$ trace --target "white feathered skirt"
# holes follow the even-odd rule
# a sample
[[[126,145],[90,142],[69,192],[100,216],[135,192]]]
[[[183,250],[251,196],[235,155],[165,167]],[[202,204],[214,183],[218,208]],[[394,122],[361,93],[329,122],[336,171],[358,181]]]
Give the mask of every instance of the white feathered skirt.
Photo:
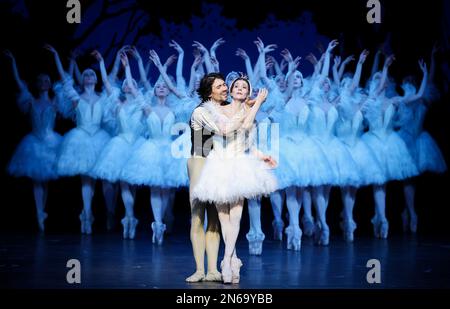
[[[277,188],[277,181],[270,167],[260,159],[251,154],[244,153],[231,156],[212,150],[208,156],[197,183],[193,188],[191,198],[206,202],[219,203],[233,203],[243,199],[251,199],[274,192]]]

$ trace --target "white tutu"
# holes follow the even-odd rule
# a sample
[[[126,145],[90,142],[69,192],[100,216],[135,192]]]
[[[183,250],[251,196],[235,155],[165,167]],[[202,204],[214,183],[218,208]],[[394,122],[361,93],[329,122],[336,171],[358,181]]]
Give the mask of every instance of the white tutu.
[[[74,128],[64,136],[57,164],[58,174],[62,176],[87,175],[92,177],[96,177],[92,172],[95,164],[98,159],[101,152],[110,139],[110,135],[105,131],[101,129],[97,130],[95,134],[90,134],[86,131],[80,128]]]
[[[419,171],[421,173],[428,171],[430,172],[441,173],[445,172],[447,170],[447,166],[444,158],[438,146],[432,137],[428,133],[424,131],[419,136],[416,141],[416,164]]]
[[[292,166],[292,172],[295,176],[292,185],[301,187],[312,186],[318,186],[332,183],[335,178],[335,175],[329,164],[327,159],[320,147],[311,138],[304,136],[297,135],[293,135],[286,137],[282,137],[280,143],[282,152],[288,154],[288,159]]]
[[[278,187],[276,179],[267,164],[252,155],[246,154],[237,154],[234,156],[226,156],[220,155],[213,149],[208,156],[199,178],[198,182],[193,189],[192,198],[215,203],[232,203],[245,198],[250,199],[256,198],[262,195],[267,195],[275,191]]]
[[[159,156],[160,149],[152,139],[147,139],[136,149],[134,151],[129,159],[123,167],[119,178],[131,184],[136,185],[159,186],[163,185],[163,176],[164,168],[160,165]]]
[[[352,156],[352,157],[358,168],[359,176],[359,185],[364,186],[369,185],[376,184],[380,185],[386,182],[386,176],[384,171],[376,157],[371,150],[362,140],[358,140],[353,146],[349,146],[349,150]]]
[[[52,179],[56,179],[58,175],[56,170],[57,154],[63,138],[57,133],[50,130],[45,136],[38,138],[35,134],[31,133],[25,136],[18,145],[14,153],[8,166],[8,172],[15,177],[28,177],[37,181],[47,181]]]
[[[370,131],[364,134],[362,138],[372,150],[378,161],[380,162],[380,166],[384,169],[387,181],[392,180],[403,180],[418,175],[418,170],[406,146],[406,145],[396,132],[392,131],[379,136]]]
[[[111,182],[115,182],[119,180],[128,182],[126,178],[121,178],[122,169],[135,150],[139,148],[145,140],[144,138],[140,137],[134,142],[127,141],[123,136],[119,135],[111,139],[104,148],[100,154],[92,173],[94,177],[107,180]]]

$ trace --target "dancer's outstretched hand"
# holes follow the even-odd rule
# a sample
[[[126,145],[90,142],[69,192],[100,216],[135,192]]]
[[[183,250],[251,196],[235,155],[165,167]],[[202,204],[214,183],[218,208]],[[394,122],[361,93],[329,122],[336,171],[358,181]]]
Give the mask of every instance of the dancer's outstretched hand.
[[[277,162],[274,158],[269,155],[263,155],[261,159],[272,168],[273,168],[277,167],[278,163]]]
[[[246,102],[248,105],[261,104],[266,100],[268,94],[268,90],[265,88],[261,88],[260,90],[259,88],[258,94],[255,99],[251,100],[249,100]]]

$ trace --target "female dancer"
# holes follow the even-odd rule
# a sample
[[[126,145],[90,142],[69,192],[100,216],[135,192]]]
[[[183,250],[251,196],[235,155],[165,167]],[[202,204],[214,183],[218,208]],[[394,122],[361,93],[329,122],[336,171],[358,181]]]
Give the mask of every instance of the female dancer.
[[[369,85],[369,95],[363,106],[364,115],[369,124],[369,131],[362,136],[363,140],[367,143],[374,153],[384,169],[386,181],[395,180],[404,180],[419,174],[413,159],[409,153],[406,145],[397,133],[393,129],[393,119],[395,115],[396,106],[402,101],[406,103],[416,100],[421,97],[425,88],[427,76],[426,65],[420,60],[419,65],[424,75],[421,90],[416,95],[406,98],[397,96],[388,99],[385,94],[388,69],[394,59],[394,55],[387,57],[381,74],[375,73]],[[374,185],[375,211],[375,215],[372,219],[375,237],[387,239],[389,226],[385,213],[385,204],[386,192],[385,185]]]
[[[17,102],[20,109],[25,113],[29,113],[32,126],[32,132],[24,137],[18,145],[8,166],[8,172],[15,177],[19,177],[23,176],[31,178],[33,182],[33,190],[39,229],[44,232],[44,222],[47,217],[45,211],[48,189],[48,181],[57,178],[57,173],[55,168],[57,156],[62,138],[59,134],[53,131],[57,109],[55,99],[50,98],[49,91],[51,88],[51,82],[48,75],[42,74],[37,77],[37,84],[38,96],[34,97],[29,91],[26,85],[20,78],[15,59],[13,55],[9,50],[4,53],[11,61],[14,78],[20,90],[20,94]]]
[[[224,257],[221,263],[223,283],[239,283],[239,272],[242,262],[237,258],[235,246],[239,230],[244,198],[252,198],[273,192],[276,188],[276,179],[267,169],[276,165],[276,161],[254,149],[246,136],[252,128],[257,111],[267,96],[267,91],[261,88],[252,108],[246,107],[246,102],[251,92],[250,82],[244,78],[238,78],[231,85],[231,95],[233,99],[231,104],[221,106],[212,101],[205,102],[204,106],[210,113],[216,123],[232,123],[236,117],[245,117],[241,128],[237,133],[225,139],[218,135],[213,135],[213,148],[207,158],[198,181],[192,192],[192,198],[197,198],[201,201],[215,202],[218,211],[225,245]],[[245,152],[250,149],[251,155]]]
[[[91,205],[95,187],[94,175],[92,171],[97,160],[103,148],[110,139],[110,135],[101,127],[104,116],[107,113],[109,101],[106,95],[98,95],[95,90],[97,79],[95,72],[91,69],[86,69],[82,74],[83,85],[82,86],[82,92],[78,93],[73,86],[73,81],[64,71],[57,51],[52,47],[48,45],[45,47],[53,54],[62,83],[55,91],[60,94],[66,99],[61,102],[61,112],[64,117],[75,117],[77,126],[64,135],[58,159],[57,166],[58,174],[62,176],[70,176],[81,175],[82,187],[83,210],[80,215],[81,227],[81,232],[87,234],[91,234],[93,220]],[[103,190],[107,204],[114,198],[115,194],[111,183],[103,180]]]
[[[396,124],[399,128],[398,133],[406,144],[410,153],[413,158],[420,174],[428,171],[436,173],[443,173],[447,168],[444,158],[438,146],[431,136],[423,128],[423,124],[429,104],[435,99],[433,95],[436,90],[433,84],[435,68],[435,55],[438,49],[434,45],[432,52],[429,78],[423,98],[407,103],[402,102],[399,106],[398,118],[396,120]],[[417,215],[415,211],[415,204],[414,200],[415,194],[415,184],[414,179],[406,179],[403,188],[407,208],[402,213],[403,228],[405,232],[409,230],[414,234],[417,230]],[[405,81],[402,86],[404,93],[404,97],[407,98],[416,94],[416,88],[412,83]]]
[[[132,78],[128,59],[125,53],[122,53],[121,58],[122,64],[125,70],[125,78],[121,90],[112,87],[107,76],[103,59],[101,55],[98,51],[94,51],[93,54],[99,62],[102,78],[106,92],[113,104],[110,111],[117,119],[118,127],[118,134],[109,141],[102,151],[97,161],[93,170],[93,174],[97,177],[113,183],[120,181],[122,199],[125,207],[125,216],[121,221],[123,228],[123,237],[133,239],[135,236],[135,231],[138,221],[134,216],[134,207],[135,189],[131,188],[126,179],[120,177],[124,166],[131,155],[145,140],[140,136],[143,131],[143,124],[142,119],[145,106],[145,102],[143,96],[137,88],[137,84]]]

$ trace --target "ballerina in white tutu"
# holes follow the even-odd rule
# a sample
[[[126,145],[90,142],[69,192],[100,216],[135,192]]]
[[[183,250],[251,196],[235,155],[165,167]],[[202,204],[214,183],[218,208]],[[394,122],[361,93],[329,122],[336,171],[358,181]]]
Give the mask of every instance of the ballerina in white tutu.
[[[221,124],[232,123],[236,117],[243,117],[244,121],[239,131],[232,135],[225,137],[218,135],[212,136],[213,148],[207,158],[196,185],[193,189],[191,198],[202,201],[215,203],[218,212],[225,244],[225,250],[224,257],[221,263],[223,283],[239,282],[239,270],[242,263],[237,257],[235,246],[239,231],[244,198],[249,199],[272,193],[277,187],[276,177],[268,170],[276,166],[276,161],[271,157],[263,154],[253,147],[248,134],[254,130],[253,123],[257,112],[267,95],[267,90],[261,88],[252,107],[248,107],[248,99],[251,92],[250,82],[245,78],[240,77],[231,84],[231,95],[233,99],[231,104],[221,106],[212,101],[205,102],[203,106],[209,111],[215,122]]]
[[[340,98],[337,107],[339,114],[339,118],[336,125],[336,135],[348,150],[356,164],[359,175],[359,182],[350,186],[341,187],[341,194],[343,206],[343,210],[341,213],[342,221],[340,225],[343,231],[344,239],[349,242],[352,242],[354,238],[354,232],[357,226],[353,218],[353,211],[358,187],[375,184],[380,185],[385,182],[385,176],[383,170],[372,151],[368,146],[361,138],[364,129],[363,122],[363,116],[360,107],[366,96],[362,92],[358,87],[361,75],[363,64],[368,56],[368,51],[364,50],[360,55],[356,70],[352,78],[346,76],[341,82],[337,67],[333,68],[333,73],[336,84],[340,86]]]
[[[423,97],[417,100],[406,103],[402,101],[397,114],[396,125],[399,129],[398,132],[400,136],[406,144],[410,153],[413,158],[420,173],[428,172],[439,173],[445,172],[447,168],[444,158],[437,144],[428,132],[424,130],[423,125],[429,105],[434,101],[438,95],[437,90],[434,84],[435,66],[435,55],[437,51],[437,46],[435,45],[432,50],[429,78],[425,90]],[[406,203],[406,207],[402,214],[403,227],[404,231],[410,231],[414,234],[417,230],[418,219],[415,209],[415,178],[404,180],[403,190]],[[402,85],[405,98],[416,95],[416,88],[410,81],[405,81]]]
[[[125,216],[121,221],[123,228],[123,238],[128,238],[133,239],[138,221],[134,216],[134,211],[135,189],[131,187],[126,178],[121,177],[122,173],[127,161],[135,150],[144,142],[144,138],[141,136],[144,128],[143,123],[143,114],[149,112],[149,106],[146,104],[143,96],[137,88],[137,84],[132,78],[128,58],[124,52],[121,56],[122,64],[125,70],[125,78],[121,90],[111,86],[106,71],[103,59],[101,55],[97,50],[92,53],[100,63],[101,74],[105,90],[109,97],[113,102],[110,112],[117,120],[118,126],[118,134],[109,141],[102,151],[97,161],[93,170],[95,177],[108,181],[112,183],[120,182],[121,192],[122,199],[125,207]]]
[[[38,96],[34,97],[29,91],[27,86],[20,78],[15,59],[11,52],[5,50],[5,54],[11,61],[14,78],[20,90],[20,94],[17,101],[18,106],[24,113],[28,113],[30,117],[32,128],[32,132],[24,137],[17,147],[8,166],[8,172],[15,177],[28,177],[32,179],[33,183],[33,191],[37,214],[38,225],[40,230],[44,231],[44,222],[47,217],[45,211],[48,189],[48,181],[57,178],[56,164],[57,156],[62,138],[58,133],[54,132],[54,127],[57,110],[56,98],[51,98],[48,93],[51,88],[51,82],[48,75],[42,74],[37,77],[37,84]]]
[[[382,73],[375,73],[369,85],[369,95],[362,108],[365,117],[369,124],[369,131],[362,136],[363,141],[371,148],[384,170],[386,182],[394,180],[406,180],[419,174],[416,164],[411,156],[405,143],[400,137],[398,133],[394,131],[394,118],[397,106],[402,102],[405,104],[416,100],[422,96],[425,88],[427,77],[427,72],[426,65],[423,61],[419,61],[419,65],[423,73],[423,78],[421,90],[414,95],[407,97],[396,96],[389,98],[386,97],[386,84],[389,67],[395,59],[393,55],[386,58]],[[374,184],[375,215],[372,219],[374,231],[374,235],[379,238],[387,238],[388,235],[389,225],[385,212],[386,189],[385,184],[381,185]]]
[[[57,164],[58,175],[63,176],[72,176],[81,175],[82,189],[83,210],[79,217],[81,222],[81,233],[86,234],[92,234],[92,224],[94,220],[91,207],[95,186],[95,176],[92,172],[101,152],[111,137],[109,133],[102,128],[102,123],[106,120],[104,116],[108,113],[111,103],[106,94],[98,95],[95,90],[97,79],[96,73],[91,69],[85,70],[82,74],[82,92],[78,93],[74,88],[72,78],[64,72],[58,53],[52,46],[48,45],[45,48],[53,54],[58,71],[62,80],[61,84],[54,88],[56,93],[64,97],[59,107],[61,113],[64,117],[73,118],[76,122],[77,126],[64,135],[59,154]],[[105,196],[106,203],[114,205],[115,192],[111,183],[107,181],[103,181],[103,192]],[[108,206],[108,210],[115,207]]]

